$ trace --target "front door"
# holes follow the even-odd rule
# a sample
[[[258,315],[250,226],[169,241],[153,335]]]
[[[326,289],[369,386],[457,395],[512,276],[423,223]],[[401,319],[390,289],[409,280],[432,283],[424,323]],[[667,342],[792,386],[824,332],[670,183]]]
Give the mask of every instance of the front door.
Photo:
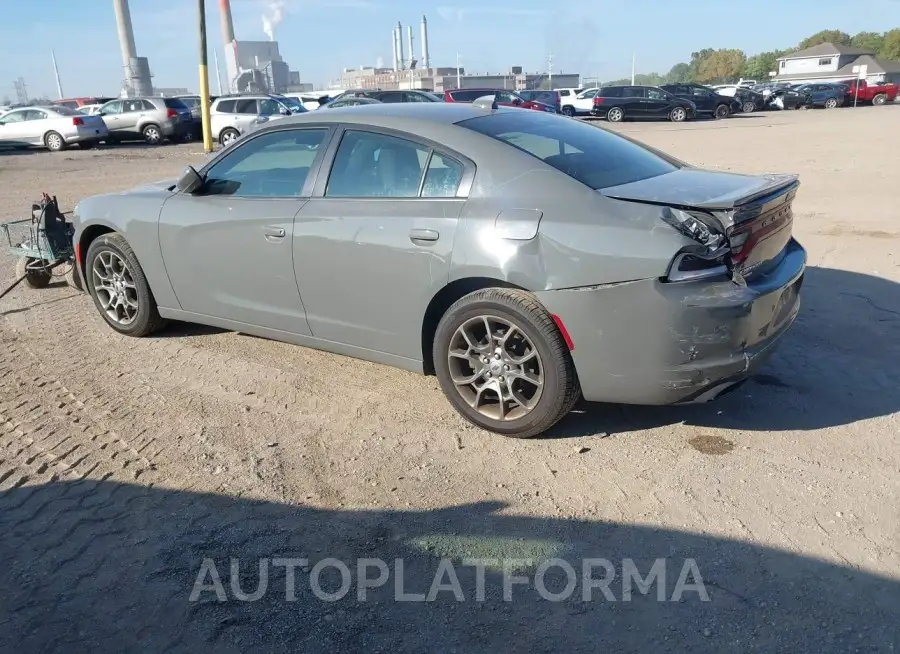
[[[0,121],[0,143],[7,145],[17,145],[34,144],[34,136],[29,134],[29,128],[27,117],[30,110],[22,109],[6,113]]]
[[[124,124],[122,121],[122,100],[116,100],[107,103],[100,108],[99,113],[107,127],[110,136],[114,137],[124,135]]]
[[[314,337],[416,360],[422,357],[421,324],[431,297],[448,282],[450,260],[458,219],[465,200],[456,196],[465,172],[472,175],[472,167],[430,146],[384,132],[347,130],[341,139],[328,176],[320,172],[314,196],[298,213],[294,234],[294,258],[297,280]]]
[[[672,108],[676,105],[675,98],[661,89],[655,88],[644,88],[645,98],[644,105],[647,117],[661,118],[665,117]]]
[[[295,276],[291,246],[294,217],[307,201],[312,185],[310,170],[316,168],[330,131],[325,128],[275,130],[247,139],[205,171],[205,185],[196,194],[176,194],[165,203],[161,212],[159,228],[160,247],[172,286],[182,310],[194,313],[301,335],[310,334]]]

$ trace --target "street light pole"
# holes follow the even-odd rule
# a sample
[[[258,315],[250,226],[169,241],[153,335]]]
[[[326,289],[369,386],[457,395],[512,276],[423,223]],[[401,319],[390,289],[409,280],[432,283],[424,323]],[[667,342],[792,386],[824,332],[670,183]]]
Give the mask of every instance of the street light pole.
[[[210,110],[207,47],[206,21],[205,0],[198,0],[198,10],[200,46],[200,62],[199,67],[201,110],[202,127],[204,148],[205,153],[211,153],[213,149],[210,121]]]

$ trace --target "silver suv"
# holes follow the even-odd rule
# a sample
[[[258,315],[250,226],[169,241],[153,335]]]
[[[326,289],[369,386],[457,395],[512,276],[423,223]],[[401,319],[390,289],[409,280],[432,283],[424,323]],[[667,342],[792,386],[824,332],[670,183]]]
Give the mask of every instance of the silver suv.
[[[212,138],[224,146],[228,145],[254,125],[257,118],[262,116],[271,119],[278,117],[307,112],[308,110],[295,98],[263,94],[250,94],[246,95],[219,96],[211,105],[211,126]]]
[[[119,99],[107,102],[100,108],[98,113],[103,119],[109,133],[108,142],[135,140],[143,140],[152,145],[157,145],[168,139],[173,141],[180,140],[193,129],[193,120],[190,109],[180,99],[168,97],[142,97]]]

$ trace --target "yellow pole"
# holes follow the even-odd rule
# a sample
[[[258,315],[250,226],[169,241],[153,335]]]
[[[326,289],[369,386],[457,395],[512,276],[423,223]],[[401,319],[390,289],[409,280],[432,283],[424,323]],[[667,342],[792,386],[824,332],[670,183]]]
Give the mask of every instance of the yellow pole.
[[[205,0],[198,0],[199,15],[200,59],[199,70],[202,125],[204,149],[205,153],[212,153],[213,147],[210,120],[210,100],[208,72],[206,23]]]

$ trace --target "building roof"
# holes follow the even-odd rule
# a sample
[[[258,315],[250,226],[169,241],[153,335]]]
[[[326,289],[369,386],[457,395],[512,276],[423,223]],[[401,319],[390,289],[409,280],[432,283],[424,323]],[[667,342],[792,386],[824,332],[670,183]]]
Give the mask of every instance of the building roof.
[[[867,74],[883,74],[900,73],[900,62],[875,58],[870,55],[863,55],[857,57],[836,71],[823,71],[817,72],[777,75],[773,81],[788,80],[821,79],[839,78],[844,79],[853,79],[858,75],[852,69],[859,65],[867,65]]]
[[[827,42],[815,46],[794,52],[778,58],[777,60],[807,58],[832,55],[874,55],[874,51],[835,44]]]

